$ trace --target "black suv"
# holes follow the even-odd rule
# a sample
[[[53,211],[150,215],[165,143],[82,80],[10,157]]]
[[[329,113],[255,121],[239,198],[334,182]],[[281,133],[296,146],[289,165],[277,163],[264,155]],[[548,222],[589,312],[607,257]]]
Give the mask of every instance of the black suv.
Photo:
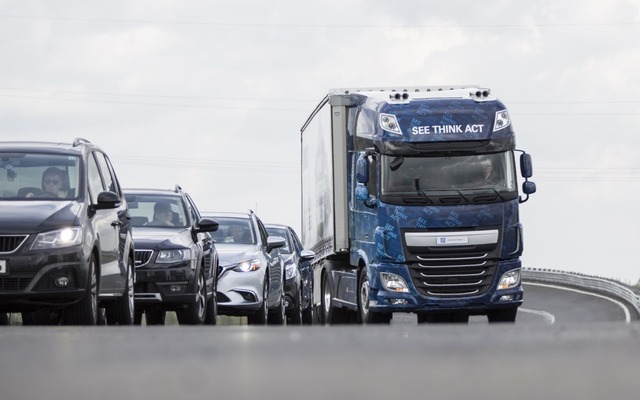
[[[136,281],[135,288],[136,324],[140,323],[143,311],[147,325],[164,325],[166,311],[176,311],[179,324],[215,324],[217,315],[216,290],[216,272],[218,264],[217,252],[210,234],[218,229],[218,223],[214,220],[202,218],[195,204],[189,195],[178,186],[173,190],[151,189],[126,189],[125,194],[130,210],[135,245]]]
[[[102,150],[84,139],[77,139],[71,144],[35,142],[0,142],[0,263],[0,312],[22,312],[23,324],[68,324],[93,325],[98,321],[100,308],[105,308],[108,324],[132,324],[134,317],[134,296],[133,289],[134,250],[127,207],[112,164]]]

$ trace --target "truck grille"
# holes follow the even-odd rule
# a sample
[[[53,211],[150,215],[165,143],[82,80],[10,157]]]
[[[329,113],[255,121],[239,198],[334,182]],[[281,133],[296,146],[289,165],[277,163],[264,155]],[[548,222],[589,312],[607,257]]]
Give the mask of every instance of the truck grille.
[[[150,261],[152,254],[153,256],[153,251],[151,250],[135,250],[134,259],[135,257],[135,266],[138,267],[142,266],[146,264]]]
[[[2,235],[0,238],[0,253],[11,253],[17,250],[21,245],[27,238],[27,235]]]
[[[449,231],[410,233],[403,235],[405,242],[406,259],[414,285],[421,294],[431,297],[451,298],[482,295],[489,290],[493,282],[499,259],[500,239],[499,228],[490,230],[469,230],[454,232]],[[452,241],[458,238],[465,238],[466,244],[441,246],[437,244],[442,237]]]

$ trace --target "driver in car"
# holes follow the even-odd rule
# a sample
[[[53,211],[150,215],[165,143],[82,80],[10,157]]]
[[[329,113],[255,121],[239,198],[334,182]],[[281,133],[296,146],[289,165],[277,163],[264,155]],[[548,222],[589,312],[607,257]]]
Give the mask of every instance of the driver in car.
[[[62,189],[65,187],[64,183],[64,172],[59,169],[55,167],[49,167],[43,172],[41,185],[42,189],[42,192],[36,193],[31,192],[26,194],[27,199],[28,198],[43,194],[45,195],[50,195],[51,197],[62,198],[66,197],[66,192]],[[37,196],[40,197],[45,197],[43,196]]]

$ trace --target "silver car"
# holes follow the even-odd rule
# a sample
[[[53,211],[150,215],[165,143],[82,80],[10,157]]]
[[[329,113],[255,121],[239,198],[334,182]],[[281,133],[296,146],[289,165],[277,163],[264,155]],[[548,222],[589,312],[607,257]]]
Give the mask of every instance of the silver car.
[[[215,219],[219,224],[218,230],[212,234],[219,258],[217,293],[218,315],[247,316],[249,324],[283,324],[285,320],[284,277],[284,264],[278,249],[285,245],[285,239],[277,236],[269,236],[263,224],[254,212],[250,211],[246,213],[203,213],[203,217]]]

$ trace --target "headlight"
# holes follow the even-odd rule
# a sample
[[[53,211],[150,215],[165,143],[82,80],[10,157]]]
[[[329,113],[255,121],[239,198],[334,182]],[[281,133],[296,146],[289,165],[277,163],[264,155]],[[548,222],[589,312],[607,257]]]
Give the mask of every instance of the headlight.
[[[244,272],[255,271],[259,269],[260,269],[260,260],[256,259],[254,259],[254,260],[242,262],[237,265],[237,266],[232,269],[235,271],[240,272]]]
[[[508,289],[516,287],[520,284],[520,269],[516,269],[507,272],[502,275],[497,286],[497,290],[501,290]]]
[[[285,279],[291,279],[296,276],[297,272],[297,268],[296,264],[291,263],[285,267]]]
[[[408,286],[404,279],[400,276],[395,274],[388,273],[380,273],[381,282],[384,288],[388,291],[405,293],[409,292]]]
[[[160,250],[156,259],[156,263],[172,263],[191,260],[193,258],[192,256],[191,249],[175,249],[171,250]]]
[[[51,249],[68,247],[81,244],[82,238],[82,227],[69,227],[59,230],[41,233],[37,236],[31,248],[32,250]]]

